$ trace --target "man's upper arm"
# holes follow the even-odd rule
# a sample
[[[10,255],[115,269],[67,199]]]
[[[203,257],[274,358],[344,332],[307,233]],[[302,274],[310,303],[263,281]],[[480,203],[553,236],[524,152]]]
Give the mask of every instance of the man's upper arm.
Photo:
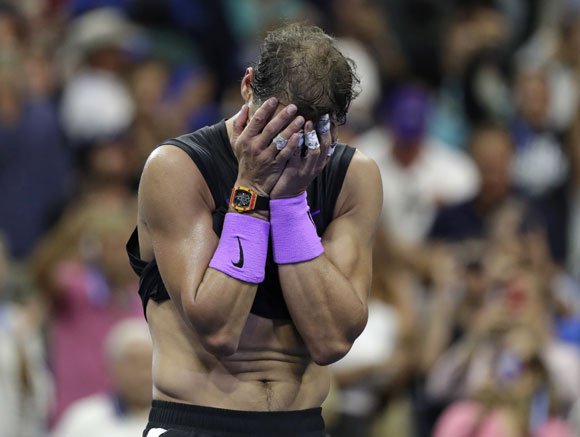
[[[183,300],[187,291],[195,292],[200,284],[208,264],[215,250],[218,240],[212,229],[211,196],[204,179],[197,167],[185,152],[175,146],[162,146],[155,150],[148,160],[144,169],[139,188],[139,211],[141,220],[145,225],[150,236],[155,257],[164,283],[178,309],[183,310]]]
[[[370,287],[372,268],[372,247],[382,205],[382,187],[380,173],[378,168],[374,161],[357,151],[354,156],[348,169],[342,189],[338,199],[334,219],[323,235],[323,243],[326,255],[330,260],[345,276],[351,283],[361,300],[366,301]]]

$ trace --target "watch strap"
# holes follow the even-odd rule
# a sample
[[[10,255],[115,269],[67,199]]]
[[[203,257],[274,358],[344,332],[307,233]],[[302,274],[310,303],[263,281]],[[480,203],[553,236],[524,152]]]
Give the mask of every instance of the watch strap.
[[[269,211],[270,209],[270,197],[260,196],[258,194],[255,205],[255,210],[262,211]]]

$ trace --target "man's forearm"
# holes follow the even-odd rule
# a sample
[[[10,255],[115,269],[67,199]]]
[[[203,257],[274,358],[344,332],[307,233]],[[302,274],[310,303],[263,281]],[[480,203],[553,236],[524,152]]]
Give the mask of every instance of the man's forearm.
[[[188,319],[207,343],[208,350],[226,354],[235,352],[259,283],[264,280],[270,227],[268,222],[259,218],[230,212],[226,214],[220,239],[202,278],[197,287],[185,285],[185,296],[188,304],[183,306]]]
[[[357,294],[351,283],[331,261],[325,254],[324,254],[308,262],[289,264],[279,266],[279,274],[284,298],[297,329],[303,338],[315,362],[322,365],[329,364],[339,359],[347,353],[355,339],[363,331],[367,318],[367,312],[366,305]]]
[[[219,271],[208,268],[198,288],[182,294],[182,305],[187,321],[194,329],[207,350],[217,355],[231,355],[236,351],[241,333],[245,324],[255,297],[257,285],[239,281]]]

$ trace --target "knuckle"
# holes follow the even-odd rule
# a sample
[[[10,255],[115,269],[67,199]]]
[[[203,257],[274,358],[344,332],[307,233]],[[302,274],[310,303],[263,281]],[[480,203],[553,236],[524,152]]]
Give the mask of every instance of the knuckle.
[[[253,118],[253,119],[254,124],[260,125],[264,123],[265,119],[261,114],[256,113]]]

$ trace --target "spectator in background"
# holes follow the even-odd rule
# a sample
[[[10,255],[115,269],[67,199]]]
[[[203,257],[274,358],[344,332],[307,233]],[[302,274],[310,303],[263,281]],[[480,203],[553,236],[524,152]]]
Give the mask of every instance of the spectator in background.
[[[535,203],[538,211],[545,224],[552,257],[559,268],[568,270],[576,280],[580,280],[580,234],[578,224],[580,220],[580,118],[578,115],[569,132],[566,143],[566,153],[570,167],[568,177],[557,186],[535,199]]]
[[[130,157],[134,173],[133,177],[138,179],[142,170],[143,163],[152,150],[154,146],[164,139],[171,137],[172,128],[176,127],[173,122],[169,125],[165,122],[170,115],[166,112],[161,110],[161,104],[169,82],[171,73],[169,65],[161,59],[150,58],[141,62],[134,67],[130,79],[131,90],[135,98],[136,108],[135,121],[131,129],[131,135],[135,147]]]
[[[124,80],[128,67],[128,54],[127,50],[131,38],[135,38],[137,29],[114,9],[103,8],[89,12],[71,22],[63,55],[64,72],[66,79],[61,105],[61,116],[64,128],[73,146],[80,150],[100,140],[113,138],[125,132],[133,121],[135,106],[133,98]]]
[[[40,321],[38,303],[33,301],[18,303],[9,301],[8,289],[10,265],[3,243],[0,239],[0,392],[2,396],[2,408],[0,408],[0,434],[12,437],[42,437],[46,428],[52,392],[52,381],[45,363],[46,359],[40,328]]]
[[[574,405],[570,412],[569,418],[569,422],[572,428],[574,433],[573,435],[580,435],[580,398]]]
[[[515,145],[515,154],[513,164],[514,184],[526,194],[539,195],[561,183],[565,177],[568,167],[563,151],[558,131],[550,118],[551,92],[548,75],[546,71],[540,68],[521,67],[516,78],[515,95],[517,110],[517,116],[512,129]]]
[[[237,66],[244,65],[238,63],[238,54],[243,51],[240,47],[243,43],[233,35],[239,17],[233,17],[233,22],[229,20],[226,1],[186,0],[140,0],[128,2],[128,13],[132,20],[146,29],[150,37],[149,42],[153,47],[153,55],[173,56],[173,62],[179,59],[188,65],[193,58],[203,65],[204,73],[213,83],[210,92],[212,103],[218,102],[227,86],[238,80]],[[267,8],[271,2],[270,1],[251,10],[254,15]],[[235,2],[237,7],[248,2]],[[279,2],[278,7],[284,6]],[[277,16],[278,20],[284,16]]]
[[[577,117],[567,135],[565,152],[570,166],[570,171],[566,179],[560,184],[534,200],[534,206],[545,227],[551,258],[554,264],[553,275],[554,292],[557,303],[555,307],[556,329],[561,339],[571,342],[580,348],[580,213],[580,118]]]
[[[463,336],[441,355],[431,372],[429,379],[429,392],[434,398],[452,400],[471,396],[493,377],[513,377],[513,374],[497,375],[495,371],[508,372],[517,370],[506,366],[514,364],[497,361],[503,359],[501,352],[506,350],[510,353],[515,354],[520,361],[525,360],[536,354],[543,362],[551,376],[553,385],[561,405],[569,407],[580,394],[580,356],[576,350],[554,338],[550,326],[550,296],[544,288],[543,278],[527,268],[514,264],[506,274],[505,283],[487,291],[487,302],[477,313]]]
[[[172,137],[176,132],[193,131],[208,124],[210,120],[219,119],[219,110],[216,103],[212,100],[216,85],[214,78],[202,64],[188,59],[188,65],[176,64],[160,53],[153,51],[148,57],[135,64],[130,76],[130,83],[136,106],[135,119],[128,133],[129,140],[133,143],[130,156],[133,178],[138,180],[144,162],[155,146],[165,139]]]
[[[104,340],[113,325],[127,317],[140,317],[142,311],[136,289],[137,285],[125,260],[124,242],[135,213],[133,206],[109,204],[104,210],[102,204],[89,204],[67,213],[44,240],[35,255],[34,264],[38,287],[48,302],[48,345],[49,363],[54,374],[56,389],[56,402],[53,413],[55,419],[72,403],[80,398],[110,389],[103,352]]]
[[[450,0],[431,1],[413,0],[383,0],[382,2],[386,7],[391,18],[389,22],[392,27],[394,36],[404,56],[410,75],[432,85],[438,84],[441,77],[440,65],[441,57],[444,53],[442,49],[443,35],[447,26],[448,21],[454,10],[454,1]]]
[[[381,127],[373,130],[358,138],[356,143],[362,150],[376,161],[380,169],[383,182],[383,209],[382,216],[385,228],[398,242],[415,245],[422,242],[430,227],[438,207],[460,202],[475,194],[479,180],[476,171],[468,157],[441,144],[426,135],[427,122],[430,112],[430,97],[427,91],[420,87],[406,85],[394,93],[390,102],[387,129]]]
[[[151,374],[152,346],[146,321],[134,319],[120,322],[111,329],[107,336],[104,350],[112,383],[111,391],[107,393],[100,393],[77,401],[68,407],[53,433],[52,437],[138,437],[146,425],[151,399]]]
[[[23,260],[30,254],[63,203],[68,192],[70,180],[70,161],[59,126],[55,107],[48,99],[30,94],[25,74],[26,42],[24,17],[19,14],[15,6],[2,2],[0,7],[0,195],[3,205],[0,215],[0,233],[4,235],[9,254],[17,260]]]
[[[516,198],[512,185],[510,170],[514,151],[511,137],[505,129],[492,125],[486,125],[476,129],[471,136],[470,147],[470,152],[478,171],[481,182],[479,190],[470,198],[456,204],[444,207],[439,210],[429,233],[429,239],[458,242],[473,239],[481,240],[489,236],[490,229],[495,215]]]
[[[397,23],[393,23],[393,18],[384,1],[354,0],[331,0],[326,2],[328,13],[320,19],[329,18],[328,26],[332,29],[338,38],[356,42],[364,47],[365,51],[370,55],[378,68],[380,75],[380,84],[384,89],[388,89],[396,82],[404,79],[404,75],[407,71],[407,60],[402,52],[400,41],[395,34],[394,30]],[[367,91],[363,80],[361,84],[363,94]]]
[[[448,286],[438,293],[431,293],[427,298],[429,307],[424,339],[420,344],[423,352],[422,374],[429,373],[443,351],[464,338],[467,332],[471,331],[474,319],[479,312],[488,305],[489,290],[496,281],[504,281],[506,269],[511,268],[514,254],[526,253],[528,261],[541,273],[547,271],[547,260],[542,250],[545,244],[526,203],[520,200],[512,188],[510,168],[513,151],[512,140],[507,130],[492,124],[482,126],[474,130],[471,138],[470,151],[479,173],[481,181],[481,188],[472,198],[458,204],[442,208],[438,213],[429,234],[431,243],[442,244],[443,254],[433,253],[430,258],[436,260],[451,255],[457,269],[448,273]],[[445,400],[440,397],[432,398],[424,396],[423,385],[418,385],[418,416],[429,424],[445,406]]]
[[[506,48],[511,33],[502,14],[490,2],[468,1],[451,9],[447,1],[448,24],[442,28],[441,70],[442,82],[437,88],[433,114],[429,127],[430,135],[446,144],[465,151],[472,126],[479,124],[488,119],[501,120],[511,115],[511,106],[509,84],[506,69]]]
[[[468,428],[460,428],[460,420],[478,436],[493,435],[501,436],[518,435],[569,435],[565,433],[555,434],[553,429],[565,427],[558,418],[565,416],[570,405],[580,394],[580,355],[572,348],[563,344],[553,337],[550,332],[549,295],[543,288],[543,278],[525,267],[514,266],[505,284],[489,295],[490,302],[479,311],[465,336],[440,357],[429,377],[428,387],[430,395],[438,399],[454,400],[466,398],[476,400],[476,405],[463,402],[452,406],[443,416],[434,435],[439,436],[450,436],[461,429],[466,433]],[[552,429],[551,433],[541,434],[548,427]]]
[[[560,62],[570,69],[577,83],[580,78],[580,58],[577,56],[580,51],[580,4],[577,2],[570,2],[570,9],[562,18],[562,24],[560,30],[559,46],[557,55]]]

